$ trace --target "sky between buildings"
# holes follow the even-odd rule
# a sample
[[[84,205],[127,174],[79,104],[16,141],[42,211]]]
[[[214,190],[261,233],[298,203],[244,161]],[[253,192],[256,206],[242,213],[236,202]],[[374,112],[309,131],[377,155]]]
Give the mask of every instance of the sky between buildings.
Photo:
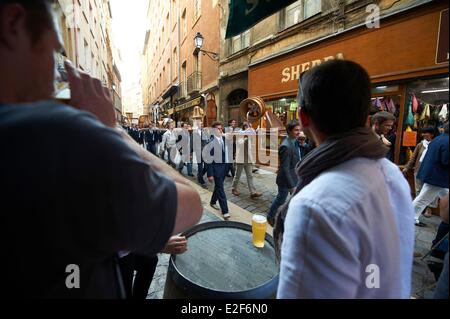
[[[140,61],[145,39],[145,34],[147,29],[146,22],[146,16],[148,4],[148,0],[110,0],[112,15],[112,25],[113,41],[115,45],[120,51],[122,59],[122,63],[119,67],[122,77],[122,93],[126,92],[134,84],[138,84],[140,79]]]

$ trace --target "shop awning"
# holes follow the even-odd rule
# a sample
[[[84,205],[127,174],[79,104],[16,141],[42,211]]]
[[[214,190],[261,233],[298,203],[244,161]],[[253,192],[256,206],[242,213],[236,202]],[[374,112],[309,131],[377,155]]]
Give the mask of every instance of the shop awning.
[[[297,0],[277,0],[253,1],[231,0],[229,7],[230,11],[226,35],[226,38],[230,38],[240,34],[249,29],[265,18],[295,2]]]
[[[163,99],[166,99],[170,97],[171,96],[175,95],[178,91],[178,85],[174,85],[170,87],[162,96]]]

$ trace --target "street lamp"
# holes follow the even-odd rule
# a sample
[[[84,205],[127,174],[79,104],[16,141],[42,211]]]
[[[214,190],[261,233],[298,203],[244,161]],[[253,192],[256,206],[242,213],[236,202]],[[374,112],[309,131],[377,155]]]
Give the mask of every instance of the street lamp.
[[[198,31],[194,39],[195,45],[195,51],[198,52],[196,53],[201,52],[206,55],[210,58],[215,61],[219,61],[220,58],[218,53],[210,52],[212,51],[207,51],[202,49],[204,39],[201,33],[199,32]]]

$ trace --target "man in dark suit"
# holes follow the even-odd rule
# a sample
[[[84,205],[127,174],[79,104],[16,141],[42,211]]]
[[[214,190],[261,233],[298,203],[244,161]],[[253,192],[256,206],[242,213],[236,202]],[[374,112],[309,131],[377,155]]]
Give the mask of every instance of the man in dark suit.
[[[196,160],[197,164],[197,181],[203,188],[207,188],[206,183],[203,176],[205,175],[207,171],[206,164],[203,159],[202,154],[203,149],[208,143],[208,139],[207,135],[203,130],[203,122],[198,122],[198,128],[193,129],[192,136],[192,143],[193,153],[195,153]]]
[[[279,169],[277,175],[276,182],[278,186],[278,194],[271,206],[268,215],[268,223],[273,226],[275,216],[280,206],[284,204],[290,192],[293,193],[297,184],[298,180],[295,170],[297,164],[301,158],[301,150],[297,139],[299,138],[301,130],[299,123],[296,121],[291,121],[286,125],[287,133],[288,135],[279,148]]]
[[[158,141],[158,131],[154,129],[153,124],[150,124],[150,127],[146,130],[143,133],[143,135],[146,145],[148,151],[157,156],[156,145]]]
[[[228,220],[230,218],[225,191],[224,190],[224,181],[228,170],[226,141],[223,135],[223,127],[221,122],[214,122],[212,125],[214,135],[211,139],[208,146],[211,148],[209,153],[211,158],[207,160],[207,174],[209,182],[214,183],[214,191],[210,203],[211,207],[217,210],[220,210],[216,205],[218,200],[224,219]]]

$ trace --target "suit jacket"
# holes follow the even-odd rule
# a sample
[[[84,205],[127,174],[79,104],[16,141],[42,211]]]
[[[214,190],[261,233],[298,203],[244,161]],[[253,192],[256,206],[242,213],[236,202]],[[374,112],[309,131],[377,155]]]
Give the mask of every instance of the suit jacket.
[[[197,162],[201,162],[203,148],[207,145],[209,141],[208,136],[203,130],[201,130],[201,134],[196,128],[191,134],[191,147],[192,151],[196,156]]]
[[[148,129],[143,132],[145,142],[149,145],[155,145],[158,141],[158,131],[153,129]]]
[[[435,186],[445,188],[449,188],[449,135],[444,133],[437,137],[429,144],[428,149],[419,171],[417,178],[423,182]]]
[[[414,172],[417,174],[420,168],[420,161],[419,161],[425,149],[422,140],[416,147],[412,156],[408,162],[405,166],[405,167],[408,171],[414,168]]]
[[[216,148],[218,149],[222,149],[221,158],[221,162],[215,162],[213,159],[213,163],[207,164],[207,177],[221,178],[225,179],[227,173],[228,167],[228,165],[226,161],[226,142],[224,137],[222,137],[223,145],[223,147],[221,148],[217,138],[213,137],[212,137],[210,141],[210,143],[212,147],[210,153],[211,157],[214,159],[215,152],[214,152]]]
[[[296,187],[298,180],[295,168],[297,164],[300,160],[299,155],[299,150],[296,146],[296,141],[292,142],[288,137],[283,142],[279,148],[279,168],[276,180],[277,185],[281,187],[285,187],[289,189]]]

